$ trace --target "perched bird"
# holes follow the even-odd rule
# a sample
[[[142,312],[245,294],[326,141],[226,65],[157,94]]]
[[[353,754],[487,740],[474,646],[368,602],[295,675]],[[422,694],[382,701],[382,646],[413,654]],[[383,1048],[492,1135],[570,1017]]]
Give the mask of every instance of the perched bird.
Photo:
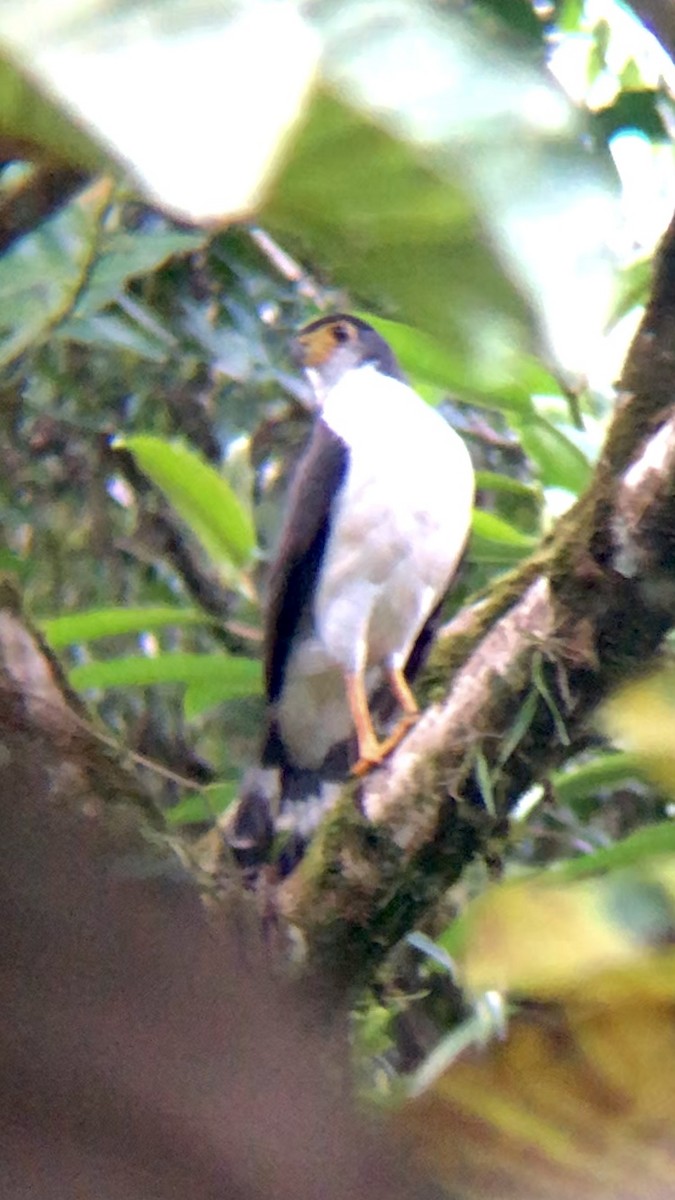
[[[407,384],[388,344],[369,324],[355,317],[338,313],[314,321],[298,333],[292,350],[310,381],[318,410],[312,433],[297,469],[269,581],[265,629],[265,673],[268,720],[261,761],[264,768],[278,773],[281,801],[301,799],[307,775],[340,776],[345,767],[360,776],[382,760],[414,722],[418,709],[405,673],[412,651],[452,580],[468,536],[474,492],[474,476],[469,454],[459,435]],[[394,730],[379,737],[372,713],[373,699],[386,684],[400,712]],[[271,787],[271,777],[256,783],[258,791]]]

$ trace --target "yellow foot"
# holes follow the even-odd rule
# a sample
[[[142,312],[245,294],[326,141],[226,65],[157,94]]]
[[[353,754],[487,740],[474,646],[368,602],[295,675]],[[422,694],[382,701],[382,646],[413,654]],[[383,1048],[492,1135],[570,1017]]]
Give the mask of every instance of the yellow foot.
[[[418,714],[411,713],[404,716],[399,722],[389,737],[381,742],[375,741],[360,747],[360,757],[351,769],[351,775],[357,778],[362,778],[378,765],[397,747],[411,727],[416,723]]]

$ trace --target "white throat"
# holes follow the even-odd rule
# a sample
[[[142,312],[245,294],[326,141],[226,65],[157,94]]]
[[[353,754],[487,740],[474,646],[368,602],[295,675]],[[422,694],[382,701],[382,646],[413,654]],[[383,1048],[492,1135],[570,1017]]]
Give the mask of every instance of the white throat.
[[[358,444],[376,446],[399,436],[415,439],[420,420],[424,429],[428,420],[435,422],[438,418],[409,386],[399,380],[384,374],[372,363],[366,363],[346,371],[334,386],[323,390],[322,419],[344,442],[355,448]]]
[[[311,367],[306,367],[305,373],[313,391],[317,409],[321,409],[325,402],[327,396],[332,389],[324,381],[319,371]]]

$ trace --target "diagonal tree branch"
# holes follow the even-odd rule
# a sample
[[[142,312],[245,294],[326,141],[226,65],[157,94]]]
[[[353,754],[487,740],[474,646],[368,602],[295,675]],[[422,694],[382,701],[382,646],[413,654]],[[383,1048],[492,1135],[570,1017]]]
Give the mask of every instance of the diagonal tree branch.
[[[386,951],[437,900],[473,855],[480,853],[523,791],[588,740],[590,714],[619,681],[645,667],[675,618],[675,219],[661,245],[649,306],[627,358],[612,426],[591,486],[529,561],[497,584],[490,595],[446,631],[436,645],[422,685],[432,705],[390,761],[344,797],[323,825],[307,859],[282,889],[282,908],[306,939],[309,961],[330,986],[346,987],[365,980]]]

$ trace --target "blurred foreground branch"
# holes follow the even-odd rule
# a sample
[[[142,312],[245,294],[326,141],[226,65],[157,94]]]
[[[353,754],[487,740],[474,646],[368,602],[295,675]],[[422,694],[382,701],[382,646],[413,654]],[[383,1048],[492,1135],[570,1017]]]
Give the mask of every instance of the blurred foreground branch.
[[[316,1024],[306,998],[271,969],[244,897],[235,895],[208,919],[192,877],[152,827],[138,786],[88,729],[54,662],[22,618],[10,590],[0,594],[0,907],[0,1082],[8,1115],[0,1132],[2,1194],[9,1200],[66,1200],[85,1195],[115,1200],[169,1200],[181,1195],[236,1200],[305,1200],[320,1195],[328,1200],[410,1200],[430,1195],[418,1176],[413,1183],[397,1146],[353,1111],[337,1083],[347,1051],[336,1034],[332,1040]]]

